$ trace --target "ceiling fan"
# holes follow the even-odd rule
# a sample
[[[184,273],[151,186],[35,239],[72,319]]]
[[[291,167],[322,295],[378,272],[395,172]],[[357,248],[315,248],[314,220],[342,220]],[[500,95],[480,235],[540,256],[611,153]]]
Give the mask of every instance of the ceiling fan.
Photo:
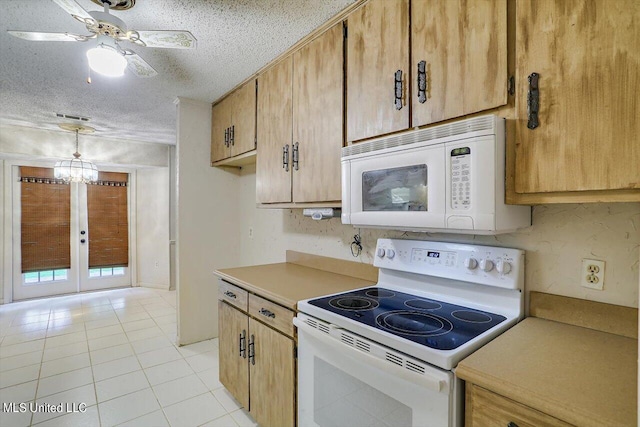
[[[159,73],[132,50],[121,47],[119,43],[125,41],[144,47],[163,48],[191,49],[196,47],[196,38],[188,31],[165,31],[155,30],[143,31],[129,30],[124,21],[110,14],[108,10],[127,10],[134,6],[136,0],[91,0],[97,4],[103,7],[103,12],[97,11],[86,12],[75,0],[52,0],[74,18],[84,24],[91,35],[81,35],[64,32],[58,33],[15,31],[7,31],[13,36],[32,41],[66,41],[87,42],[93,39],[97,39],[97,44],[86,52],[90,68],[97,73],[111,77],[118,77],[123,75],[126,67],[138,77],[153,77]]]

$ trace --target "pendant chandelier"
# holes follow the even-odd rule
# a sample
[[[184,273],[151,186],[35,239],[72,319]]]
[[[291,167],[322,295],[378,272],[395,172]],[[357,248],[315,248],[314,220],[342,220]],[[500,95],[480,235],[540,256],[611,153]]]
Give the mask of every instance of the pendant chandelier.
[[[94,132],[93,128],[72,124],[64,124],[59,126],[64,130],[75,131],[75,136],[76,150],[73,154],[73,158],[68,160],[57,161],[54,168],[54,175],[56,179],[61,179],[67,182],[73,182],[86,183],[98,181],[98,169],[91,161],[80,159],[81,155],[78,149],[78,144],[79,132],[86,133]]]

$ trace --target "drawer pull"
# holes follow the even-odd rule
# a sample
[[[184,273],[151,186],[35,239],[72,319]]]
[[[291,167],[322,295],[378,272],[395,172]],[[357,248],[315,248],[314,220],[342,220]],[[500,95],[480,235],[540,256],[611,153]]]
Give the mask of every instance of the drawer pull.
[[[240,356],[246,359],[247,358],[246,351],[246,330],[243,330],[241,334],[239,336],[239,350]]]
[[[262,307],[259,311],[259,314],[263,315],[263,316],[271,318],[275,318],[276,317],[275,313],[274,313],[267,309],[263,308]]]
[[[227,290],[227,291],[224,292],[224,296],[225,295],[230,298],[234,299],[238,299],[237,298],[236,294],[232,292]]]
[[[513,422],[509,422],[507,425],[507,427],[518,427],[518,425],[517,424]]]

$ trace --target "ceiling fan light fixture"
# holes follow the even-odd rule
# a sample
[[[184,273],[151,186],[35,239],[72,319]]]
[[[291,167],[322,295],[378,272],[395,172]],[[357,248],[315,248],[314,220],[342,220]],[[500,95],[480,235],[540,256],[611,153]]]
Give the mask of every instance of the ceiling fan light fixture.
[[[127,66],[127,61],[124,56],[115,48],[104,43],[101,43],[96,47],[89,49],[86,53],[91,70],[106,77],[120,77],[124,75],[124,72]]]

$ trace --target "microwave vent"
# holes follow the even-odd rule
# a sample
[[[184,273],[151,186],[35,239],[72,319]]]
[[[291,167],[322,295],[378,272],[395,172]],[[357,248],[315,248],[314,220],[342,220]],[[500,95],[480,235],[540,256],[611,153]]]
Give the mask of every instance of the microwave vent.
[[[342,157],[359,154],[421,142],[470,133],[474,132],[487,131],[495,132],[496,115],[488,115],[460,121],[424,129],[413,130],[400,134],[376,139],[366,142],[358,143],[342,148]]]

